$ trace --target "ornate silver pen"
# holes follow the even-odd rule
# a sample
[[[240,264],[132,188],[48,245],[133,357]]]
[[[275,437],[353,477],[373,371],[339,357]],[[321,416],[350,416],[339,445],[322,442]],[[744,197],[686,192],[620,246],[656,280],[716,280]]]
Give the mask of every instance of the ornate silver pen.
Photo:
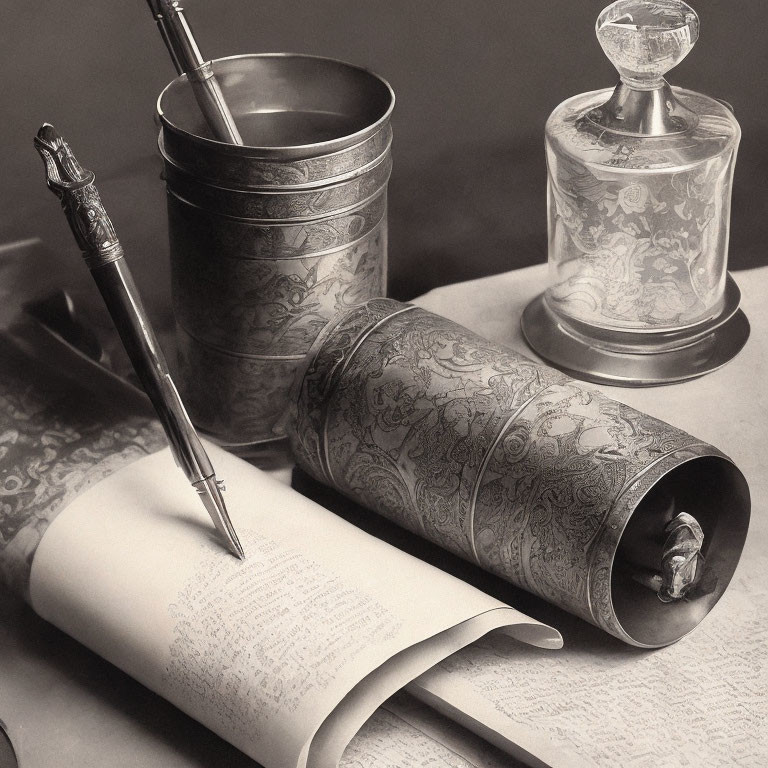
[[[86,263],[99,289],[134,368],[162,423],[174,458],[200,496],[217,529],[224,538],[233,554],[244,560],[244,552],[230,520],[212,464],[189,418],[169,373],[166,362],[148,320],[111,221],[106,212],[94,183],[95,175],[80,165],[68,145],[50,124],[43,124],[33,142],[45,165],[47,185],[58,197]]]
[[[178,73],[187,75],[201,111],[216,139],[229,143],[242,145],[243,141],[213,71],[211,61],[203,59],[185,15],[183,8],[178,0],[147,0],[149,6]]]

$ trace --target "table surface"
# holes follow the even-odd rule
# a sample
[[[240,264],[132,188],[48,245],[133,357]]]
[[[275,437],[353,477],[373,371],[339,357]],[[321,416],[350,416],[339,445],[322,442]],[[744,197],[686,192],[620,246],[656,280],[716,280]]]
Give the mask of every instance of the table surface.
[[[24,768],[130,766],[174,768],[215,765],[254,767],[255,763],[184,714],[36,616],[27,606],[0,596],[0,717],[8,727]],[[768,375],[768,304],[763,300],[768,291],[768,267],[734,274],[743,294],[742,305],[752,325],[752,335],[743,352],[723,369],[685,384],[645,389],[599,387],[609,395],[682,428],[722,449],[734,459],[749,480],[753,499],[753,520],[742,561],[760,556],[768,549],[768,472],[765,455],[768,444],[768,391],[764,384]],[[447,316],[484,335],[530,355],[518,328],[523,307],[545,286],[546,270],[543,265],[436,289],[414,302]],[[269,471],[290,483],[290,465],[278,462]]]

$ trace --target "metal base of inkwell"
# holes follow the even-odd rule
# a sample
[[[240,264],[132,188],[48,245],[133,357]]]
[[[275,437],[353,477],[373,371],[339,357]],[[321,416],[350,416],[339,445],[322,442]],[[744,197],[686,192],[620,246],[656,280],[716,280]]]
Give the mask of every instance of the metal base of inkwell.
[[[551,365],[577,378],[595,383],[630,387],[655,386],[685,381],[717,370],[736,356],[744,346],[750,334],[749,323],[743,311],[739,310],[740,290],[731,276],[727,274],[723,308],[712,320],[670,332],[633,332],[613,331],[565,318],[550,307],[543,293],[526,306],[521,322],[523,334],[530,347]]]

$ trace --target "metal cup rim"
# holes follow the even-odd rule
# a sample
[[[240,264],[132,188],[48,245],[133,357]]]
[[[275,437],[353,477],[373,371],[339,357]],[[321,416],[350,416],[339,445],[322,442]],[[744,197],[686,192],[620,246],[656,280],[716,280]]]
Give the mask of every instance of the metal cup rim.
[[[163,126],[188,140],[217,151],[221,151],[241,156],[249,156],[267,159],[291,160],[313,158],[335,153],[356,145],[373,135],[389,121],[395,105],[395,94],[388,81],[371,70],[336,58],[308,54],[285,52],[242,54],[212,59],[213,64],[244,59],[267,58],[298,58],[318,60],[335,64],[364,73],[383,84],[389,95],[389,103],[385,112],[375,121],[360,130],[341,137],[321,142],[282,146],[237,145],[214,140],[188,131],[172,122],[165,114],[161,105],[166,94],[177,81],[187,77],[185,73],[168,82],[159,95],[156,104],[157,114]]]

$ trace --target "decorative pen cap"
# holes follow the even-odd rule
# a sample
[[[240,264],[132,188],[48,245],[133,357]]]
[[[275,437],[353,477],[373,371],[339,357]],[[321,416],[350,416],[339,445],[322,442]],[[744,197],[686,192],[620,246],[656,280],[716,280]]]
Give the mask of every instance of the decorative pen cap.
[[[596,24],[596,34],[601,47],[618,71],[621,79],[610,100],[590,113],[589,119],[606,129],[620,133],[655,136],[679,133],[696,126],[697,116],[679,103],[663,76],[683,60],[692,48],[699,36],[699,19],[695,11],[682,0],[618,0],[604,9],[599,15]]]
[[[94,183],[95,177],[94,173],[82,167],[67,143],[51,124],[44,123],[34,138],[34,145],[44,162],[47,186],[60,200],[72,232],[90,267],[116,260],[122,256],[122,250],[112,223],[106,212]]]
[[[47,186],[60,197],[70,190],[82,187],[94,181],[95,177],[93,173],[83,168],[72,152],[69,146],[51,124],[43,123],[34,139],[35,147],[45,163]]]

